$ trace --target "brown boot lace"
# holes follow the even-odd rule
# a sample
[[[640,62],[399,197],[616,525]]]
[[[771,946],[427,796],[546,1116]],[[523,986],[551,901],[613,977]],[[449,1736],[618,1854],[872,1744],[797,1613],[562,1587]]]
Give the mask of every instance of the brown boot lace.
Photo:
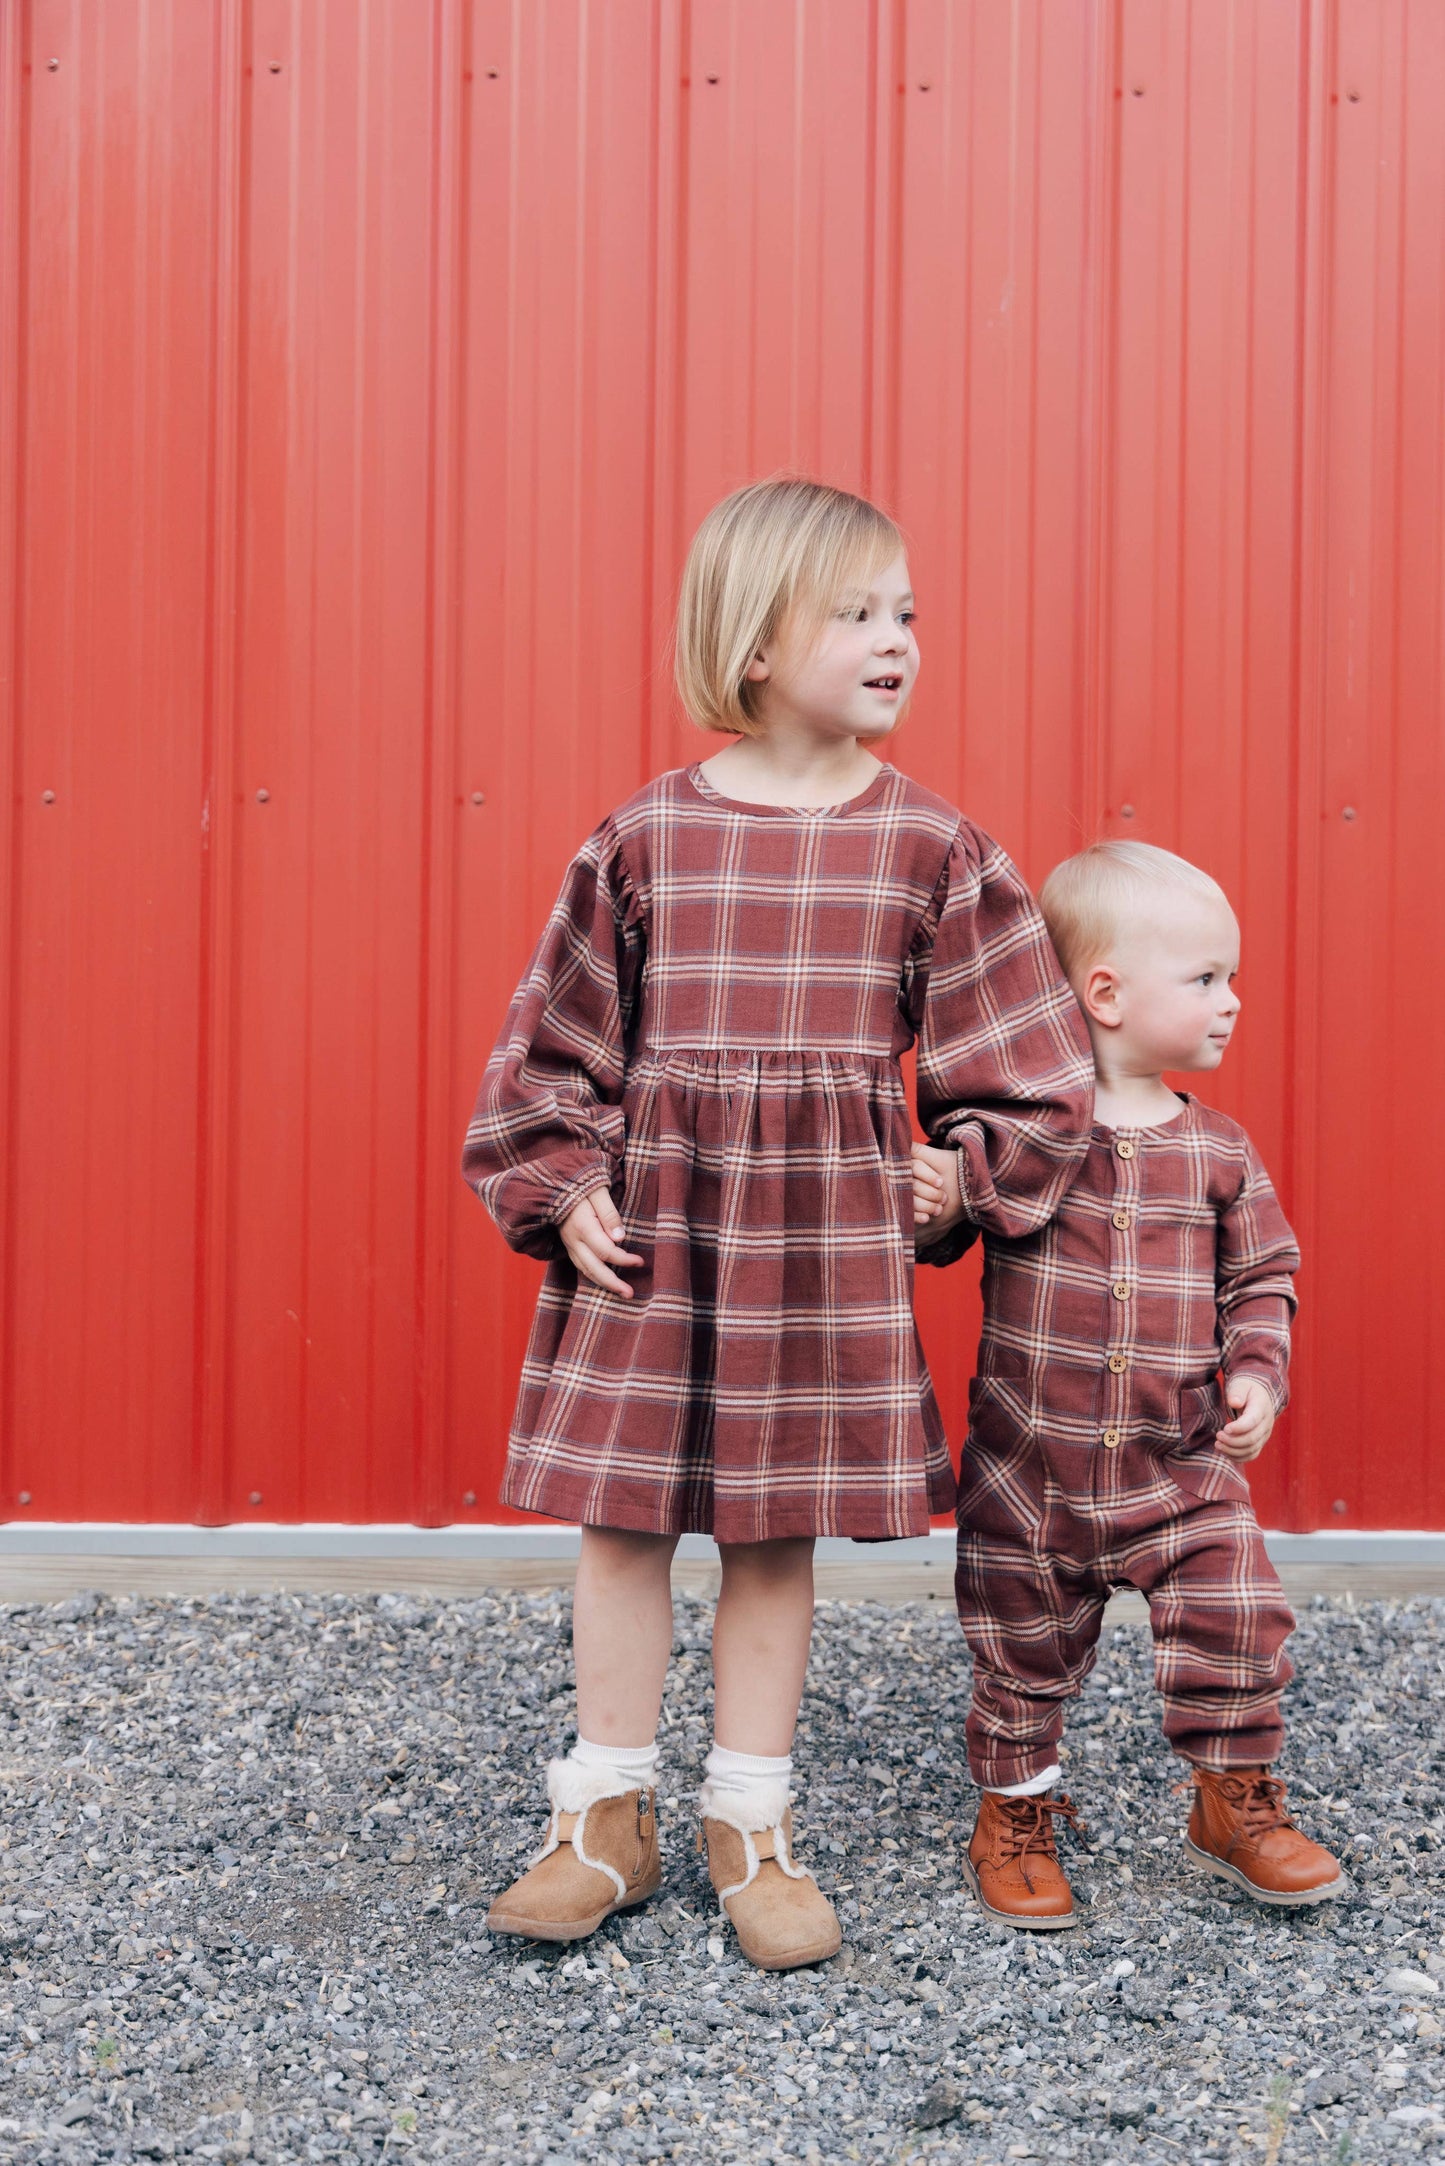
[[[1248,1775],[1226,1774],[1217,1779],[1219,1796],[1239,1813],[1242,1822],[1238,1837],[1254,1841],[1274,1831],[1283,1829],[1298,1832],[1296,1825],[1284,1805],[1286,1786],[1282,1779],[1262,1772]]]
[[[1056,1818],[1069,1827],[1077,1839],[1087,1831],[1068,1795],[1055,1799],[1046,1794],[1025,1797],[1000,1797],[998,1803],[1004,1825],[1001,1843],[1002,1861],[1019,1859],[1027,1881],[1027,1855],[1033,1849],[1042,1857],[1057,1858],[1054,1822]]]

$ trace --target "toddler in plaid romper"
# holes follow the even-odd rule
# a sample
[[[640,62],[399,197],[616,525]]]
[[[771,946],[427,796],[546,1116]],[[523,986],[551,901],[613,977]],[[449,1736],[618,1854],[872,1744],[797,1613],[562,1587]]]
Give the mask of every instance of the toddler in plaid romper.
[[[1123,842],[1099,845],[1060,866],[1042,891],[1043,913],[1094,1040],[1098,1095],[1088,1154],[1053,1220],[1021,1240],[984,1235],[984,1321],[958,1505],[957,1606],[975,1664],[967,1737],[971,1771],[985,1793],[966,1868],[986,1907],[1009,1924],[1037,1928],[1072,1924],[1072,1899],[1052,1846],[1054,1817],[1074,1818],[1070,1800],[1053,1797],[1064,1707],[1093,1667],[1105,1603],[1114,1587],[1133,1586],[1148,1598],[1166,1737],[1194,1769],[1195,1798],[1187,1844],[1192,1860],[1270,1903],[1314,1902],[1340,1888],[1337,1862],[1293,1827],[1271,1766],[1283,1743],[1279,1698],[1293,1671],[1283,1646],[1294,1624],[1256,1522],[1240,1463],[1258,1454],[1285,1402],[1298,1249],[1257,1151],[1234,1120],[1163,1084],[1163,1071],[1217,1067],[1237,1016],[1238,930],[1223,894],[1207,876],[1162,850]],[[946,1154],[918,1149],[917,1198],[946,1225],[952,1217]],[[945,1262],[967,1241],[965,1229],[932,1252]]]

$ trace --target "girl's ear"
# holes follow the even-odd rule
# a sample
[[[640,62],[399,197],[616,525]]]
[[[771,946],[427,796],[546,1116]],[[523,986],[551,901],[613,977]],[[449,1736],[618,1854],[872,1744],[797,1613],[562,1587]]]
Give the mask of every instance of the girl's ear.
[[[1123,1019],[1120,1003],[1120,975],[1110,963],[1099,962],[1089,968],[1076,994],[1088,1018],[1105,1028],[1118,1028]]]
[[[750,661],[745,672],[745,681],[764,682],[770,678],[771,670],[764,651],[760,649]]]

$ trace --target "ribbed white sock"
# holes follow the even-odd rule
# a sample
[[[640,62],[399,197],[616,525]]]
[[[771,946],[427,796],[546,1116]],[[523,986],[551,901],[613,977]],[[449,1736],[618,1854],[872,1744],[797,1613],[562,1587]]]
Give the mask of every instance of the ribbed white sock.
[[[993,1795],[1008,1797],[1023,1797],[1039,1795],[1051,1789],[1061,1779],[1062,1769],[1057,1763],[1042,1773],[1021,1783],[1010,1786],[986,1785]]]
[[[596,1744],[579,1736],[568,1757],[575,1763],[589,1768],[604,1768],[634,1779],[640,1785],[655,1785],[659,1758],[659,1748],[656,1741],[645,1747],[620,1747]]]
[[[793,1765],[791,1755],[768,1757],[736,1753],[714,1743],[705,1763],[705,1774],[709,1782],[717,1788],[733,1792],[740,1797],[767,1784],[789,1781]]]

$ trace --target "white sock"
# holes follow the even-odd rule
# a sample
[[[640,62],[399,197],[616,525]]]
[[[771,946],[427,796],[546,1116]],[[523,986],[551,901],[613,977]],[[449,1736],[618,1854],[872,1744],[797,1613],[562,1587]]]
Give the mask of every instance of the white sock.
[[[785,1786],[792,1774],[792,1755],[777,1757],[756,1756],[733,1752],[714,1743],[705,1763],[705,1776],[714,1788],[731,1792],[742,1798],[766,1785],[782,1782]]]
[[[641,1747],[621,1747],[596,1744],[579,1735],[568,1759],[584,1767],[609,1770],[632,1779],[640,1786],[655,1785],[659,1758],[659,1748],[655,1740],[651,1744]]]
[[[1040,1795],[1051,1789],[1061,1778],[1062,1768],[1056,1763],[1042,1773],[1021,1783],[1009,1786],[984,1785],[994,1795],[1006,1797],[1024,1797]]]

